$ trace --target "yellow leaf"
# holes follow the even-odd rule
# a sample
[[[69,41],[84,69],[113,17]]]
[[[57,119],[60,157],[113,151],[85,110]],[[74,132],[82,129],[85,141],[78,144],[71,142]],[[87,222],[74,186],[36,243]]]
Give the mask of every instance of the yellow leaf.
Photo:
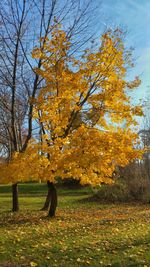
[[[32,261],[31,263],[30,261],[30,266],[33,267],[39,266],[38,265],[38,264]]]

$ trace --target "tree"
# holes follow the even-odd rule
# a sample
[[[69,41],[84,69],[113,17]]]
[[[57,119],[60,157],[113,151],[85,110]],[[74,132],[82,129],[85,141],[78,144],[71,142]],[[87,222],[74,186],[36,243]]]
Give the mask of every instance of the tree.
[[[142,140],[143,144],[145,148],[145,152],[143,156],[143,162],[142,160],[143,167],[145,171],[145,176],[149,181],[150,183],[150,116],[148,110],[149,112],[149,107],[147,107],[145,116],[144,121],[144,125],[143,129],[140,130],[139,134]]]
[[[0,133],[1,147],[4,152],[5,150],[5,159],[7,156],[7,160],[11,160],[13,152],[19,152],[21,153],[26,150],[28,143],[33,135],[38,133],[36,129],[34,132],[33,111],[33,102],[30,100],[36,97],[42,85],[43,79],[40,79],[39,74],[35,72],[34,67],[41,68],[41,59],[33,60],[31,57],[31,52],[39,39],[41,49],[46,40],[47,37],[51,30],[51,26],[53,25],[57,14],[57,22],[62,21],[66,28],[68,36],[74,40],[74,44],[72,47],[72,53],[82,46],[89,37],[89,31],[86,31],[88,23],[87,13],[90,11],[90,7],[89,3],[85,4],[84,2],[68,0],[63,3],[63,1],[51,0],[30,1],[30,0],[8,0],[0,2],[0,21],[1,25],[0,42],[0,48],[1,52],[0,57],[0,93],[3,99],[7,96],[7,104],[9,101],[9,109],[11,110],[2,109],[0,121],[3,129]],[[19,211],[17,181],[18,180],[12,179],[16,182],[12,185],[13,199],[13,204],[12,211]],[[16,113],[18,102],[21,97],[22,107],[25,107],[25,113],[23,119]],[[78,38],[82,34],[80,42]]]
[[[51,192],[51,203],[49,211],[49,216],[54,217],[57,204],[57,193],[54,184],[57,180],[57,177],[61,177],[61,179],[73,177],[75,179],[80,180],[81,184],[88,184],[97,185],[103,183],[112,183],[111,178],[116,166],[124,166],[134,159],[142,156],[142,151],[135,148],[138,141],[138,134],[132,129],[136,122],[133,115],[142,116],[142,109],[138,106],[132,106],[129,97],[126,92],[127,88],[132,90],[140,84],[140,80],[136,77],[134,81],[130,82],[126,80],[126,68],[130,64],[129,53],[125,51],[121,37],[122,35],[119,29],[113,32],[109,31],[103,34],[100,46],[93,52],[86,50],[80,59],[74,56],[70,53],[71,41],[64,30],[57,23],[45,40],[42,47],[36,47],[33,52],[33,58],[41,59],[41,68],[37,68],[36,72],[44,81],[43,86],[36,97],[30,99],[34,105],[34,117],[38,122],[41,127],[41,141],[34,139],[28,146],[25,152],[15,154],[13,160],[7,166],[3,167],[3,175],[5,179],[9,172],[13,170],[14,176],[17,181],[30,179],[47,181]],[[126,125],[124,128],[124,121]]]

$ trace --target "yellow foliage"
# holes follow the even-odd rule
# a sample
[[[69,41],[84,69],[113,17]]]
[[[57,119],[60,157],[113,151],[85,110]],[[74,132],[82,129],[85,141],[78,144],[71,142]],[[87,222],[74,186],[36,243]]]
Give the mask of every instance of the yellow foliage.
[[[136,77],[134,82],[129,82],[125,80],[127,63],[124,57],[124,46],[121,38],[121,34],[118,30],[113,33],[109,31],[102,36],[102,41],[98,50],[91,53],[88,49],[83,55],[81,60],[77,59],[70,55],[70,50],[71,44],[66,34],[59,25],[53,28],[51,35],[43,43],[43,47],[39,48],[35,48],[32,54],[34,58],[40,58],[43,66],[35,71],[45,80],[45,86],[40,90],[38,95],[34,100],[34,112],[35,118],[44,129],[41,138],[42,141],[32,140],[24,153],[19,153],[15,154],[11,162],[1,166],[2,172],[1,172],[5,182],[36,180],[40,179],[43,181],[49,180],[55,182],[59,176],[63,179],[72,177],[75,179],[79,179],[82,184],[88,184],[97,185],[101,183],[112,183],[111,177],[117,165],[124,166],[134,159],[142,156],[142,151],[135,148],[139,137],[133,132],[132,127],[135,123],[134,115],[142,115],[142,111],[140,107],[133,107],[130,103],[130,99],[126,93],[126,88],[133,89],[140,85],[140,80]],[[122,127],[125,121],[126,127]]]

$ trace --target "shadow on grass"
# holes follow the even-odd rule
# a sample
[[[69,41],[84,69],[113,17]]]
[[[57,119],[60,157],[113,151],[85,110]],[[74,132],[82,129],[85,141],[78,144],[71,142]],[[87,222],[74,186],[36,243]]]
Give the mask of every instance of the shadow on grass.
[[[60,215],[55,215],[57,216],[52,218],[48,216],[48,211],[36,210],[32,210],[32,212],[31,212],[28,210],[24,212],[16,212],[8,211],[4,211],[0,213],[0,228],[13,227],[24,225],[26,226],[39,225],[42,223],[48,222],[64,221],[65,219],[64,217]],[[0,266],[1,267],[1,264]]]
[[[40,211],[32,211],[32,215],[30,211],[27,211],[23,213],[21,212],[14,213],[10,211],[5,211],[0,213],[0,227],[3,228],[13,226],[26,225],[39,224],[44,221],[48,221],[53,220],[48,217],[47,216],[47,212],[38,210]]]
[[[131,207],[136,205],[137,206],[144,206],[142,207],[149,206],[150,208],[150,203],[143,203],[142,201],[126,200],[127,201],[121,200],[107,200],[99,198],[94,195],[90,195],[90,196],[77,200],[78,202],[82,204],[83,202],[83,204],[88,203],[92,203],[108,205],[122,205]],[[87,195],[89,195],[88,193]]]

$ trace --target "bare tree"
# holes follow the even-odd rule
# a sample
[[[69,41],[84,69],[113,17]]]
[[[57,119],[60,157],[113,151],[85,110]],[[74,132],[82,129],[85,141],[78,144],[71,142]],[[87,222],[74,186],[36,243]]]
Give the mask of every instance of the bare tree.
[[[150,202],[150,116],[147,108],[146,106],[145,116],[143,120],[143,129],[140,130],[139,133],[141,140],[141,144],[139,145],[146,149],[142,159],[141,160],[137,160],[133,162],[127,166],[123,168],[119,168],[119,173],[121,178],[122,177],[125,183],[128,190],[128,194],[131,199],[134,200],[138,200],[146,202]]]
[[[150,182],[150,118],[149,109],[147,109],[146,112],[144,120],[144,126],[143,128],[139,133],[141,137],[143,144],[146,149],[146,150],[143,157],[143,163],[146,174],[146,175],[148,178]]]

